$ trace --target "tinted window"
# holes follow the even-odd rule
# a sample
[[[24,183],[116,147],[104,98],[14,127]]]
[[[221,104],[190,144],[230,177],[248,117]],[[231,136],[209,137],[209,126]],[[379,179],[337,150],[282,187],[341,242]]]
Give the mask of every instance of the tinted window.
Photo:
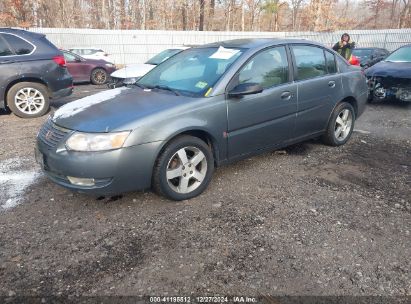
[[[294,56],[296,61],[297,71],[297,75],[296,79],[299,80],[307,79],[317,77],[326,74],[326,64],[323,49],[321,48],[310,46],[293,46],[292,48]]]
[[[10,50],[8,46],[2,38],[0,35],[0,56],[6,56],[13,55],[12,51]]]
[[[69,62],[74,62],[76,59],[76,57],[72,54],[64,52],[63,53],[63,54],[65,58],[66,61]]]
[[[337,72],[337,66],[336,68],[335,58],[334,54],[331,53],[327,51],[325,51],[326,59],[326,61],[328,73],[332,74]]]
[[[30,54],[33,50],[34,49],[33,45],[18,37],[13,35],[5,34],[4,37],[10,45],[14,50],[17,55],[21,55]]]
[[[411,62],[411,46],[406,46],[400,48],[395,51],[385,59],[385,61],[396,62]]]
[[[280,84],[288,82],[288,62],[286,54],[285,47],[278,47],[263,51],[254,57],[243,67],[238,76],[239,83],[258,83],[264,88],[268,88]]]

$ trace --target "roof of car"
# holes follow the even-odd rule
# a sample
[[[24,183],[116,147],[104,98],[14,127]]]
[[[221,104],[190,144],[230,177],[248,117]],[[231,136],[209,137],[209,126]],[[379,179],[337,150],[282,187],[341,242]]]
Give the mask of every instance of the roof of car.
[[[252,38],[248,39],[239,39],[222,41],[206,44],[199,47],[216,47],[221,46],[229,48],[258,48],[263,47],[280,44],[291,43],[308,43],[324,47],[324,45],[320,43],[312,41],[301,39],[293,39],[271,38]]]
[[[4,27],[0,27],[0,32],[7,33],[24,35],[35,36],[39,37],[40,36],[45,36],[44,34],[40,33],[33,32],[29,31],[19,28]]]

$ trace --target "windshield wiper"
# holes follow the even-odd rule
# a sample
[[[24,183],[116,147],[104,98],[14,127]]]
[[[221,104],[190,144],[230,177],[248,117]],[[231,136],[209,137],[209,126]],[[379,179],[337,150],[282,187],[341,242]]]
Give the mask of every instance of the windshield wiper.
[[[158,89],[165,90],[169,91],[173,93],[177,96],[181,95],[180,94],[180,93],[173,89],[165,85],[156,85],[148,88],[153,89]]]

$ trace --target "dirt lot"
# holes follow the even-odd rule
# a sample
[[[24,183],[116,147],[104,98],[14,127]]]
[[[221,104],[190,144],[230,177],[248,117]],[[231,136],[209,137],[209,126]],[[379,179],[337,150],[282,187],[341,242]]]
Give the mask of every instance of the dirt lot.
[[[68,191],[48,181],[35,164],[33,150],[37,131],[46,118],[24,120],[7,113],[0,116],[0,296],[31,295],[240,295],[411,295],[410,261],[411,199],[411,105],[389,103],[369,106],[356,125],[356,131],[348,144],[339,148],[324,146],[318,141],[312,141],[222,167],[217,170],[209,188],[203,195],[192,200],[177,203],[168,201],[152,193],[129,193],[119,200],[102,200]],[[74,95],[54,103],[54,107],[102,89],[94,86],[84,85],[76,88]]]

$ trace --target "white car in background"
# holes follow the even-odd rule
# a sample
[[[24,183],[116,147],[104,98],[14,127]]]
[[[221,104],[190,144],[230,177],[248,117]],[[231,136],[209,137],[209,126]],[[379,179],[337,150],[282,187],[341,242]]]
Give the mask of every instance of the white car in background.
[[[172,47],[174,48],[167,49],[161,52],[150,59],[146,63],[138,64],[134,64],[128,65],[124,68],[117,70],[110,75],[111,79],[108,85],[109,88],[113,88],[120,87],[124,85],[133,84],[157,65],[163,62],[186,49],[190,47]]]
[[[108,62],[113,64],[115,63],[113,58],[112,58],[105,52],[101,49],[100,48],[86,47],[77,47],[75,48],[69,48],[68,50],[71,52],[81,56],[82,57],[87,59],[104,60]]]

